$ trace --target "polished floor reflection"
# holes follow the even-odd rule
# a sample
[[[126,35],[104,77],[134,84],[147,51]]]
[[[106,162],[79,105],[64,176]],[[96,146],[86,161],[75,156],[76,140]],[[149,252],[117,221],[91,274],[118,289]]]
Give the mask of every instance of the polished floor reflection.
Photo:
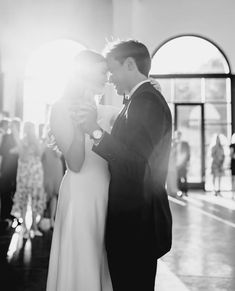
[[[187,288],[186,290],[195,291],[203,290],[214,291],[231,291],[235,290],[235,201],[231,199],[231,193],[225,191],[220,198],[208,193],[190,193],[189,196],[180,200],[170,197],[172,210],[174,221],[174,237],[172,250],[163,259],[164,263],[168,266],[170,270]]]
[[[17,228],[15,229],[11,228],[5,231],[1,228],[0,243],[0,291],[41,291],[45,290],[50,247],[52,231],[48,231],[43,237],[35,237],[32,239],[25,239]]]
[[[173,290],[184,291],[235,291],[235,201],[231,199],[231,193],[227,192],[223,193],[221,197],[215,197],[211,193],[189,192],[189,197],[169,197],[171,207],[173,216],[173,243],[172,250],[159,261],[157,278],[156,283],[156,291],[169,291]],[[20,226],[12,225],[6,231],[4,225],[1,225],[0,244],[0,291],[45,291],[49,254],[52,234],[51,230],[44,232],[43,237],[35,237],[31,239],[27,239],[23,238],[20,230]]]

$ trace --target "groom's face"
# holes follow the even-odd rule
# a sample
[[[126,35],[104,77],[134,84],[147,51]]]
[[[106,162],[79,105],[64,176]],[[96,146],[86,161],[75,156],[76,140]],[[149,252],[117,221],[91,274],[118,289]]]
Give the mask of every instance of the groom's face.
[[[122,65],[120,62],[113,58],[111,58],[107,60],[108,65],[108,69],[110,74],[109,78],[109,82],[113,84],[117,92],[117,94],[122,95],[125,93],[127,93],[129,87],[128,84],[128,79],[129,81],[128,75],[128,71],[125,62]]]

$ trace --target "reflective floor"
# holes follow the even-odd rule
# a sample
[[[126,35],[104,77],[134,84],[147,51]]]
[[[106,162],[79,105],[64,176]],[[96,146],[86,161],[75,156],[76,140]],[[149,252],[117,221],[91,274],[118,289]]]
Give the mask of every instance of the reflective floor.
[[[159,291],[172,290],[177,290],[181,291],[186,290],[196,291],[200,290],[221,291],[235,291],[235,201],[231,199],[231,193],[222,193],[222,197],[216,197],[209,193],[189,193],[189,196],[179,200],[170,197],[174,225],[173,228],[173,243],[172,250],[165,256],[161,259],[164,263],[164,268],[167,267],[169,280],[164,280],[164,274],[158,273],[160,281]],[[173,281],[177,281],[182,285],[171,289],[165,286],[167,281],[170,281],[171,276]],[[184,288],[181,283],[186,287]]]
[[[184,291],[202,291],[206,290],[213,291],[235,291],[235,200],[232,200],[231,193],[225,192],[220,196],[215,197],[211,193],[195,192],[189,192],[189,197],[169,197],[173,218],[173,241],[172,250],[159,261],[156,279],[156,291],[169,291],[173,290]],[[45,290],[48,263],[52,231],[44,232],[44,236],[26,240],[21,235],[18,228],[9,227],[6,231],[4,225],[1,225],[0,244],[0,290],[3,291],[40,291]]]

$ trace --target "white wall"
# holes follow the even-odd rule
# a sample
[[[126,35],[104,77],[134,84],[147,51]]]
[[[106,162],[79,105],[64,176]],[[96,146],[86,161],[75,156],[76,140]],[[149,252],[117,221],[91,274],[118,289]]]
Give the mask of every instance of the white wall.
[[[218,45],[223,51],[229,60],[233,74],[235,71],[235,41],[234,37],[235,17],[235,2],[232,0],[220,1],[222,0],[176,0],[131,0],[127,1],[123,0],[114,0],[114,23],[113,27],[115,28],[114,35],[121,38],[127,38],[132,37],[144,42],[152,52],[161,44],[170,38],[184,34],[194,34],[204,37]]]
[[[235,73],[235,40],[234,36],[235,18],[235,4],[234,0],[228,0],[224,1],[218,0],[176,0],[132,0],[133,9],[132,30],[134,37],[146,43],[151,52],[155,50],[161,43],[170,38],[182,34],[194,34],[205,37],[217,44],[222,49],[229,61],[232,69],[232,73]]]
[[[16,71],[21,71],[32,51],[45,42],[59,38],[68,38],[79,41],[87,46],[101,51],[105,44],[105,38],[111,39],[112,36],[122,38],[136,38],[145,43],[152,53],[161,43],[170,38],[183,34],[194,34],[205,37],[217,44],[223,51],[229,60],[233,73],[235,73],[235,42],[233,30],[235,26],[235,0],[176,0],[61,0],[42,0],[38,1],[20,0],[0,0],[0,52],[2,60],[2,70],[4,74],[4,109],[14,113],[13,105],[18,94],[14,91],[18,89]]]

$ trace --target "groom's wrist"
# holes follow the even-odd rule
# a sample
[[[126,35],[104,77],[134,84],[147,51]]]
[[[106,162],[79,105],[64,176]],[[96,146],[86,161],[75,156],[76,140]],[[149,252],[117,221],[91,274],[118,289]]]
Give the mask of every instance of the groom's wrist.
[[[103,138],[104,134],[104,130],[101,128],[99,127],[95,129],[94,130],[91,134],[90,137],[93,141],[95,146],[98,146],[99,144]]]
[[[103,134],[104,131],[98,124],[94,126],[90,132],[89,136],[90,136],[91,139],[96,140],[100,139]]]

